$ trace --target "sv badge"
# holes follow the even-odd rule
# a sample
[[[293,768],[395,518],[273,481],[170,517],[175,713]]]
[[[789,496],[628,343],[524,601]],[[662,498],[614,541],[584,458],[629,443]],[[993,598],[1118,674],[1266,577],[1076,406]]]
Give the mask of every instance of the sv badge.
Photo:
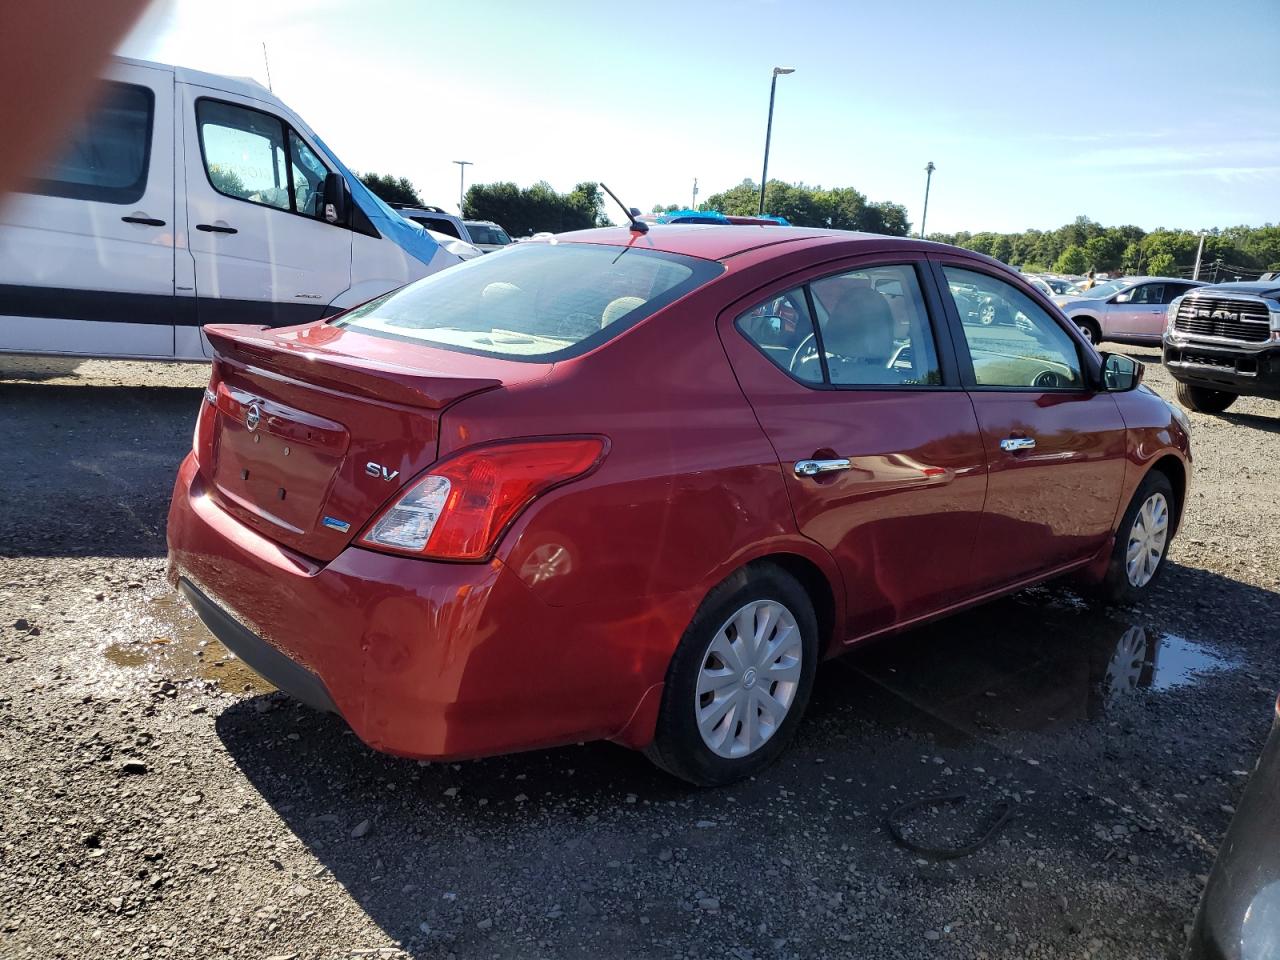
[[[380,478],[385,481],[390,482],[400,475],[398,470],[390,470],[386,467],[374,462],[368,462],[365,467],[366,474],[375,478]]]

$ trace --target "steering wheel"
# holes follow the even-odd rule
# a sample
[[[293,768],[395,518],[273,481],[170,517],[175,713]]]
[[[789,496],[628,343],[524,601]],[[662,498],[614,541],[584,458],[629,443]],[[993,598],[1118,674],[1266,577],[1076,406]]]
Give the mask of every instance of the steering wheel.
[[[812,347],[815,340],[815,334],[811,333],[804,337],[793,353],[788,366],[788,372],[795,372],[798,363],[802,362],[802,354],[805,350],[807,346]],[[817,352],[814,348],[813,356],[817,357]],[[806,356],[803,360],[807,362],[809,358]]]
[[[1057,388],[1068,385],[1063,382],[1063,378],[1055,371],[1046,369],[1038,373],[1030,382],[1029,386],[1045,389]]]

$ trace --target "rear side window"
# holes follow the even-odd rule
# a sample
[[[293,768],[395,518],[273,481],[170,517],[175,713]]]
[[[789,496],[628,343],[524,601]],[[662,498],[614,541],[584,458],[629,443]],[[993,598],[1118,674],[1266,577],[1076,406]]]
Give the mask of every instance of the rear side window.
[[[152,137],[154,95],[147,87],[106,81],[101,97],[91,112],[74,129],[57,160],[45,173],[26,188],[28,192],[52,196],[120,204],[136,203],[145,193]]]
[[[467,228],[474,244],[505,245],[512,243],[509,236],[500,228],[488,224],[466,223]]]
[[[797,288],[772,297],[738,317],[735,323],[740,332],[779,368],[802,382],[820,384],[824,377],[814,333],[814,327],[803,288]]]
[[[453,223],[446,219],[423,216],[414,216],[410,218],[425,228],[440,233],[459,239],[461,239],[460,235]]]
[[[795,379],[808,384],[828,384],[835,387],[924,387],[942,384],[930,321],[914,266],[904,264],[869,267],[823,278],[767,300],[736,318],[736,327],[772,362]]]
[[[586,352],[718,275],[724,269],[719,263],[641,249],[585,244],[516,244],[501,256],[480,257],[434,274],[338,317],[332,323],[367,333],[465,352],[511,359],[550,362]]]

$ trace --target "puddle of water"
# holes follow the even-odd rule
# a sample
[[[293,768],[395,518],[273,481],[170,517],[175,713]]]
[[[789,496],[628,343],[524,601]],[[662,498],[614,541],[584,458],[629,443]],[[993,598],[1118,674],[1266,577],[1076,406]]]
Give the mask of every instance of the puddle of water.
[[[834,695],[865,697],[875,718],[912,725],[923,719],[932,728],[939,720],[948,730],[968,735],[1014,730],[1047,730],[1097,718],[1137,691],[1167,691],[1199,682],[1213,672],[1237,668],[1241,665],[1205,644],[1099,614],[1069,598],[1040,591],[1001,601],[852,651],[841,660],[847,681],[859,689]]]
[[[187,604],[176,594],[159,596],[146,602],[138,613],[132,616],[127,636],[119,636],[109,641],[101,650],[108,661],[122,668],[145,671],[171,681],[197,678],[214,683],[224,691],[266,693],[275,687],[252,671],[215,639]]]

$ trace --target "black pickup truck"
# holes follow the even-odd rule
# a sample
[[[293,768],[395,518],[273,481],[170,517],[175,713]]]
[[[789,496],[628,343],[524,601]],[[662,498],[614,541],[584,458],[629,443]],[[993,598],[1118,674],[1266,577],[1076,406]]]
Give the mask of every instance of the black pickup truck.
[[[1196,412],[1223,413],[1241,394],[1280,400],[1280,279],[1268,274],[1269,279],[1250,282],[1232,282],[1196,288],[1171,302],[1163,342],[1163,363],[1178,382],[1177,396],[1182,405]]]

